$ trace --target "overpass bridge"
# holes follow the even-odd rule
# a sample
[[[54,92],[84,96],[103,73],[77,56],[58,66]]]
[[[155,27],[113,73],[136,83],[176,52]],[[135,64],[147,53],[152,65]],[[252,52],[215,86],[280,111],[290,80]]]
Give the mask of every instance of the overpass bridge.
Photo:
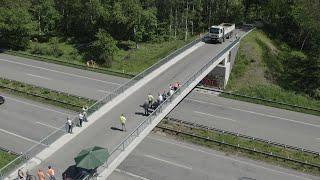
[[[208,73],[209,73],[217,66],[229,68],[231,59],[235,57],[236,52],[240,39],[227,40],[226,43],[216,46],[202,42],[200,38],[178,50],[164,59],[138,75],[117,89],[112,93],[91,106],[88,112],[89,116],[88,118],[89,122],[84,124],[83,128],[76,128],[73,134],[66,134],[56,140],[55,135],[61,133],[62,128],[53,133],[49,138],[45,138],[46,143],[50,144],[48,147],[40,152],[26,163],[23,165],[28,169],[34,171],[38,168],[45,168],[49,165],[55,167],[58,180],[65,169],[74,164],[74,158],[81,149],[97,145],[109,149],[111,155],[107,163],[98,170],[99,174],[98,179],[106,179],[111,173],[150,132]],[[141,115],[143,110],[140,106],[144,101],[148,93],[155,95],[164,90],[168,91],[169,84],[177,81],[181,82],[182,86],[147,117]],[[119,125],[118,118],[123,113],[127,118],[127,132],[123,132],[115,130]],[[243,31],[238,34],[243,34]]]

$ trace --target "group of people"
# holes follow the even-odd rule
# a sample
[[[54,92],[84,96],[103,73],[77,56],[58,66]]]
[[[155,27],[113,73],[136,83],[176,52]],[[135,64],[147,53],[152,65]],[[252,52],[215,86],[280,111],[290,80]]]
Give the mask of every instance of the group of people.
[[[55,172],[53,168],[50,166],[48,166],[48,169],[46,173],[41,169],[38,169],[37,174],[38,180],[46,180],[46,177],[48,177],[48,180],[56,180],[55,176]],[[28,170],[25,174],[23,171],[24,170],[19,169],[18,172],[18,180],[36,180],[35,176],[30,175],[28,172]]]
[[[83,110],[79,113],[78,117],[79,121],[79,124],[78,124],[81,128],[83,123],[85,120],[86,122],[88,121],[87,118],[87,112],[88,108],[87,106],[83,106],[82,109]],[[67,129],[68,133],[72,133],[72,130],[74,125],[72,121],[69,117],[67,117],[67,121],[66,123],[68,127]]]
[[[156,108],[169,97],[181,86],[180,82],[175,82],[177,83],[170,84],[169,86],[169,90],[167,93],[164,89],[163,93],[158,93],[158,97],[156,101],[155,100],[154,96],[150,93],[147,95],[147,98],[142,106],[144,109],[144,115],[149,115],[149,108],[154,109]]]

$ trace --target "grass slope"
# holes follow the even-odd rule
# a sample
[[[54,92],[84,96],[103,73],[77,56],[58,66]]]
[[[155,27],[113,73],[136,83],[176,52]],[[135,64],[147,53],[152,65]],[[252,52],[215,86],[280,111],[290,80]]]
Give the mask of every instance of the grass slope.
[[[0,150],[0,169],[2,168],[16,158],[17,156],[13,154],[11,154],[7,152]]]
[[[310,98],[309,96],[284,89],[278,84],[275,78],[281,71],[282,65],[277,55],[282,50],[280,46],[277,46],[277,43],[272,40],[261,30],[254,30],[245,37],[241,42],[239,50],[236,58],[236,62],[231,74],[230,79],[226,88],[226,91],[233,92],[239,94],[261,98],[269,100],[277,101],[300,106],[316,109],[320,109],[320,101]],[[274,105],[239,97],[227,95],[223,95],[221,96],[237,99],[274,106]],[[300,111],[297,109],[290,109],[295,110]],[[287,109],[287,107],[282,107]]]

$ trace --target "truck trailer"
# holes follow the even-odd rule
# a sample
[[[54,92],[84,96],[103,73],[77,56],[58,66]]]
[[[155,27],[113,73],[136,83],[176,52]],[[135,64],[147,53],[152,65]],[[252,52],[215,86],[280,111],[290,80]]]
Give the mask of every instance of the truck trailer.
[[[231,36],[232,37],[233,32],[235,29],[235,24],[227,23],[223,23],[221,24],[216,26],[212,26],[209,28],[209,32],[208,37],[209,35],[210,40],[215,41],[217,41],[221,43],[224,42],[227,37],[228,40]]]

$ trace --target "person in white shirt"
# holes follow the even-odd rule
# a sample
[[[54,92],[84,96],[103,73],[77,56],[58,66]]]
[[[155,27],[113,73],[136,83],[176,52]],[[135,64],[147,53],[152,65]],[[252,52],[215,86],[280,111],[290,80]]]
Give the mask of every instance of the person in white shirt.
[[[68,132],[68,133],[72,133],[72,122],[68,116],[67,118]]]
[[[79,126],[82,127],[82,125],[84,117],[83,112],[80,112],[79,117]]]
[[[158,96],[158,101],[159,105],[164,101],[163,96],[160,92]]]

